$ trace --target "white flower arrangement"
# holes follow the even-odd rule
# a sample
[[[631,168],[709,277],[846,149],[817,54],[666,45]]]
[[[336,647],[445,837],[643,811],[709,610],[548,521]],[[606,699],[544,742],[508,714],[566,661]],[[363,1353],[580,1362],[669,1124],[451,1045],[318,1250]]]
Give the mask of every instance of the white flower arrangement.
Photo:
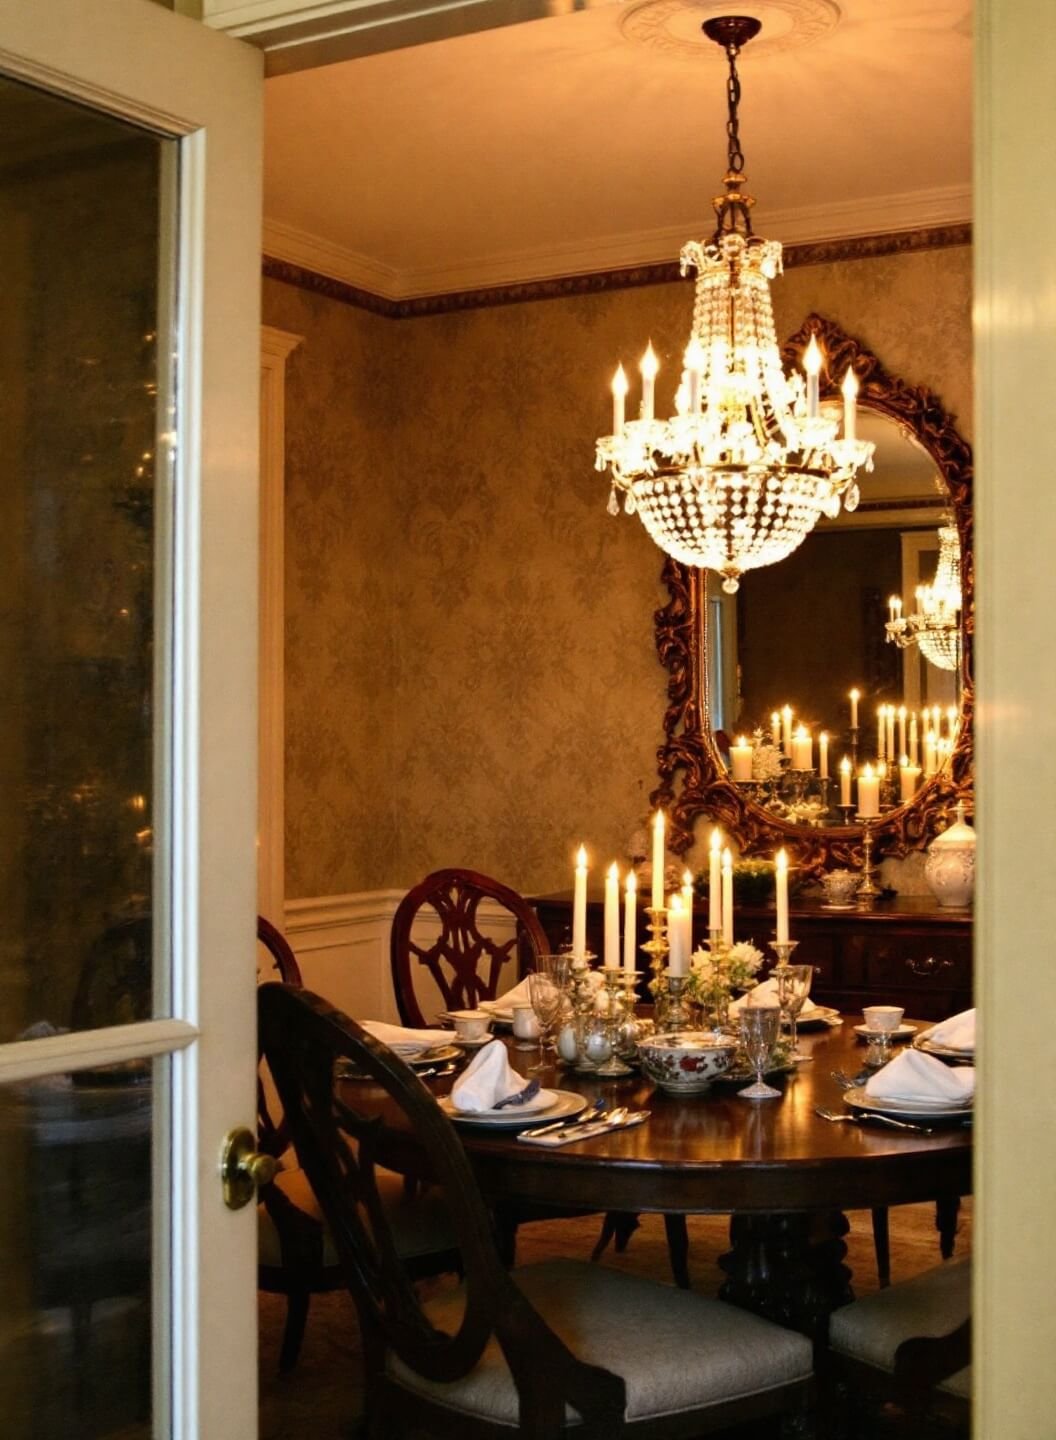
[[[692,997],[705,1007],[714,1007],[729,999],[733,991],[752,988],[757,983],[755,978],[764,961],[764,954],[749,942],[738,942],[727,949],[721,948],[715,954],[703,948],[696,950],[691,959],[691,968],[686,987]]]

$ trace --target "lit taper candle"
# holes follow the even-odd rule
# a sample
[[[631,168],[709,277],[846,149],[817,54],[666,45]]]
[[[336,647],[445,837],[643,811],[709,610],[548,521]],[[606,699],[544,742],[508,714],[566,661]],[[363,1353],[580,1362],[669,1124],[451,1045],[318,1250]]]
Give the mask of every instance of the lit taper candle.
[[[659,363],[650,341],[640,363],[640,369],[642,381],[641,418],[646,421],[651,421],[654,416],[654,406],[655,378],[659,368]],[[662,908],[663,895],[660,904],[653,908]]]
[[[586,951],[587,855],[585,848],[582,844],[577,852],[574,880],[573,925],[573,957],[577,959],[585,958]]]
[[[789,937],[788,855],[783,847],[777,853],[775,859],[776,905],[776,938],[778,943],[788,943]]]
[[[709,865],[709,932],[721,932],[722,922],[721,866],[722,860],[722,834],[718,828],[712,828],[710,840]]]
[[[613,435],[619,435],[623,428],[625,421],[625,401],[629,386],[626,373],[621,362],[618,366],[612,381],[613,409]]]
[[[625,891],[624,944],[624,966],[627,971],[636,970],[637,946],[637,878],[633,869],[628,872],[626,880]]]
[[[606,873],[604,923],[604,966],[618,968],[620,961],[619,936],[619,876],[617,864],[614,860]]]
[[[723,850],[722,863],[722,926],[724,943],[728,946],[733,944],[734,924],[733,883],[733,864],[731,851],[728,847]]]
[[[665,818],[662,810],[658,810],[654,816],[652,844],[651,905],[654,910],[664,909],[665,887],[665,862],[666,854],[665,831]]]

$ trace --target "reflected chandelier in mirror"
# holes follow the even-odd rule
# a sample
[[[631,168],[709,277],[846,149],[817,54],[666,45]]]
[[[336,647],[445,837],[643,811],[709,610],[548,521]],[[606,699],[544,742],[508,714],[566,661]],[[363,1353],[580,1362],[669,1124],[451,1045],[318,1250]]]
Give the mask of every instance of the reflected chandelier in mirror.
[[[709,671],[715,674],[714,653],[709,653],[708,574],[669,559],[662,574],[671,599],[655,616],[657,652],[669,676],[663,743],[658,753],[659,784],[651,799],[668,810],[670,849],[683,855],[693,844],[696,818],[702,814],[734,834],[744,855],[766,853],[783,844],[794,853],[802,874],[815,874],[832,867],[861,864],[863,830],[850,806],[843,807],[841,824],[827,823],[839,808],[834,802],[828,816],[807,824],[763,806],[757,785],[734,784],[720,750],[733,737],[713,735],[714,718]],[[860,405],[891,422],[927,454],[937,474],[935,505],[956,529],[960,552],[962,601],[960,651],[958,707],[948,757],[906,803],[900,802],[898,781],[887,789],[881,815],[871,824],[875,855],[901,855],[924,847],[943,826],[958,799],[972,805],[972,649],[974,580],[972,537],[972,453],[935,394],[926,388],[911,386],[886,371],[876,356],[830,321],[812,314],[786,343],[782,357],[787,364],[798,363],[813,337],[821,345],[827,362],[821,378],[822,399],[839,401],[838,378],[851,366],[860,385]],[[825,595],[819,593],[807,622],[824,624]],[[857,758],[858,732],[832,735],[832,746],[855,744]],[[863,754],[866,729],[873,719],[862,714]],[[883,646],[883,615],[877,614],[877,628]]]

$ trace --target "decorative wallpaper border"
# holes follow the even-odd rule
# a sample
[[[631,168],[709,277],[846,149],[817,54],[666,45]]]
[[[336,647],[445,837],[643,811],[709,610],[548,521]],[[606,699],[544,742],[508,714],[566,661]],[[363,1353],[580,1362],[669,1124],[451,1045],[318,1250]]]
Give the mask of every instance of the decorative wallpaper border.
[[[261,266],[264,276],[391,319],[416,318],[475,309],[621,290],[680,281],[677,261],[509,284],[459,292],[392,300],[329,276],[265,255]],[[892,233],[789,245],[784,250],[785,269],[972,244],[972,226],[967,222]]]

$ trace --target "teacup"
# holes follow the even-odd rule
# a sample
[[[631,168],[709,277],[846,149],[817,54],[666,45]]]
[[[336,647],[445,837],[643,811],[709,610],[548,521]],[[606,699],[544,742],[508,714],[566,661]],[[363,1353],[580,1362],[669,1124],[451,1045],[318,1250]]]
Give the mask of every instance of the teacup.
[[[881,1005],[865,1007],[862,1011],[866,1027],[870,1032],[890,1034],[897,1030],[905,1013],[902,1007]]]
[[[513,1010],[513,1018],[512,1027],[514,1036],[519,1040],[533,1042],[537,1041],[541,1033],[541,1028],[539,1022],[531,1005],[514,1005]]]
[[[859,873],[844,869],[831,871],[823,877],[821,881],[826,903],[831,905],[848,906],[852,904],[862,878]]]
[[[457,1038],[467,1042],[479,1042],[487,1036],[493,1019],[485,1010],[463,1010],[450,1013],[450,1017],[454,1024]]]

